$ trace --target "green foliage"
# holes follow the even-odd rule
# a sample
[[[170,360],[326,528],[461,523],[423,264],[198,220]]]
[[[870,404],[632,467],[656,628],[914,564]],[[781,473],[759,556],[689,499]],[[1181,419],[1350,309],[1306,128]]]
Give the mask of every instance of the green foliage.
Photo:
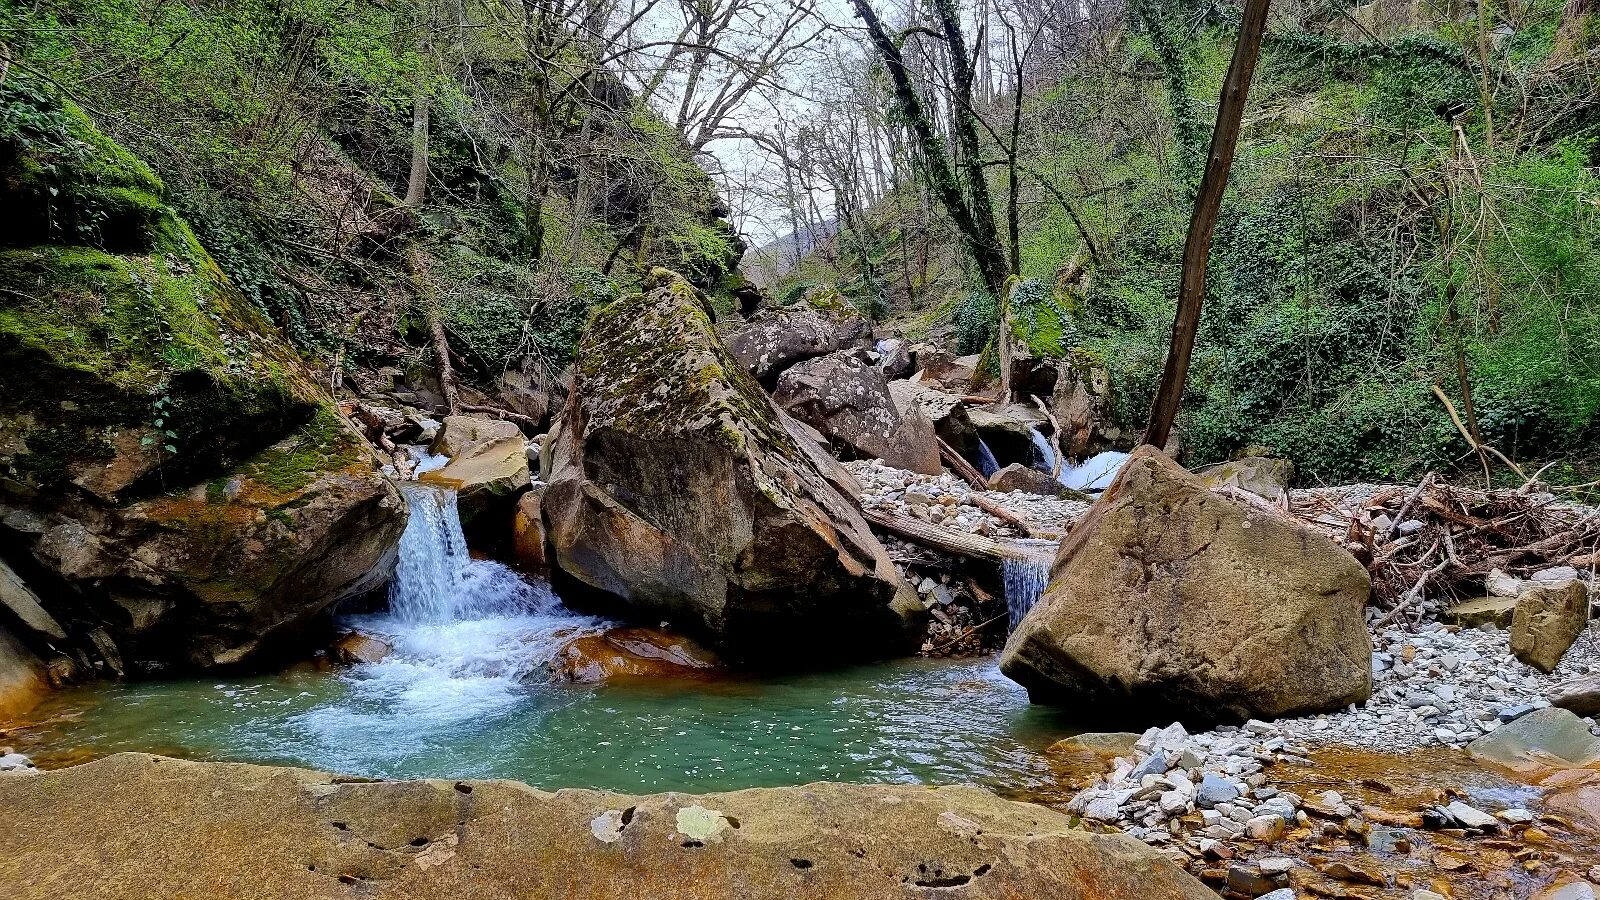
[[[956,345],[958,353],[965,355],[982,351],[993,340],[998,313],[998,309],[995,299],[985,290],[977,289],[970,291],[955,312],[954,321],[956,329]]]

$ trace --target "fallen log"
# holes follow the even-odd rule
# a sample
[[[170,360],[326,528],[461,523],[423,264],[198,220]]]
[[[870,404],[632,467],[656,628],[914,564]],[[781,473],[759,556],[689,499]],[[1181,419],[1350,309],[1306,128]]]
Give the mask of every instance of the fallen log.
[[[943,439],[938,437],[937,441],[942,458],[956,475],[966,481],[977,490],[987,490],[987,481],[978,470]]]
[[[985,497],[980,493],[974,492],[967,495],[967,500],[980,509],[987,513],[1019,530],[1024,537],[1034,537],[1034,531],[1030,525],[1016,513]]]
[[[868,508],[861,511],[869,523],[908,541],[956,555],[998,562],[1008,559],[1036,561],[1048,565],[1053,561],[1055,547],[1009,539],[997,539],[940,528],[910,517]]]

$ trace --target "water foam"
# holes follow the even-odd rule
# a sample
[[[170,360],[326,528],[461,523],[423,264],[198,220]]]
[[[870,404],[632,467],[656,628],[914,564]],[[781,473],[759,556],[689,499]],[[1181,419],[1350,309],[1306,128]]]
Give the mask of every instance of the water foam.
[[[538,678],[558,652],[575,637],[604,630],[606,621],[567,610],[544,582],[530,582],[497,561],[471,559],[462,531],[454,493],[409,483],[404,486],[411,514],[400,542],[398,561],[387,612],[346,618],[346,625],[387,639],[394,651],[380,663],[357,666],[346,676],[351,689],[342,703],[305,712],[298,722],[310,738],[329,747],[348,746],[354,738],[374,756],[405,755],[420,741],[448,735],[447,727],[481,723],[506,714],[529,700],[525,680]]]

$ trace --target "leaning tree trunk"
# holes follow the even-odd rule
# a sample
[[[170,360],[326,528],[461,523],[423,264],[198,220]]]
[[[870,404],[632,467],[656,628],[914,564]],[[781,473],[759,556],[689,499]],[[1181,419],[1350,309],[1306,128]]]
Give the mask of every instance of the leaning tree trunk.
[[[421,206],[425,199],[429,173],[429,135],[431,102],[423,75],[418,73],[414,101],[411,147],[411,162],[406,193],[403,201],[404,207],[413,208]]]
[[[1186,382],[1206,288],[1208,258],[1216,222],[1237,145],[1241,120],[1264,32],[1270,0],[1247,0],[1233,57],[1221,93],[1217,119],[1185,243],[1179,299],[1169,352],[1143,443],[1161,448],[1166,446]]]

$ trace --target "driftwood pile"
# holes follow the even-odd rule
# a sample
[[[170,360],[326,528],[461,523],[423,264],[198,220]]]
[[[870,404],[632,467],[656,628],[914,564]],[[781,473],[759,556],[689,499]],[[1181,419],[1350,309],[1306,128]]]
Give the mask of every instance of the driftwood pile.
[[[1372,572],[1373,604],[1384,611],[1380,623],[1420,617],[1426,610],[1485,595],[1485,580],[1495,569],[1523,579],[1541,570],[1564,565],[1593,572],[1600,560],[1600,510],[1570,502],[1570,493],[1535,492],[1531,483],[1520,489],[1482,490],[1447,483],[1429,474],[1414,486],[1382,486],[1363,499],[1328,491],[1297,491],[1289,504],[1289,513],[1346,546]]]

